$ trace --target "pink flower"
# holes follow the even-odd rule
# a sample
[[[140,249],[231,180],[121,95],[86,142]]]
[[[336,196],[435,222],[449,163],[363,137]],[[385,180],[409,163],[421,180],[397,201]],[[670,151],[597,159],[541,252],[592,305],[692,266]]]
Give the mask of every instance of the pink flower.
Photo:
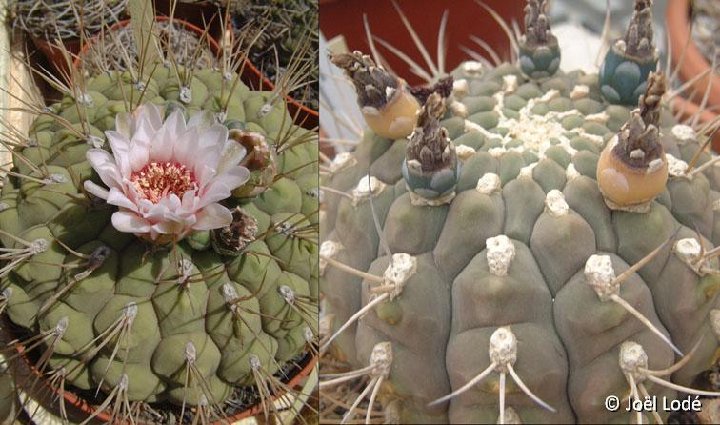
[[[218,202],[230,197],[232,190],[244,184],[249,179],[249,170],[239,165],[246,152],[240,144],[228,139],[227,127],[216,123],[210,113],[196,113],[186,123],[182,112],[175,111],[163,122],[161,108],[152,104],[139,106],[133,113],[121,113],[116,116],[116,131],[106,131],[112,154],[102,149],[89,149],[87,159],[109,190],[88,180],[83,183],[87,191],[120,208],[112,216],[112,224],[118,231],[132,233],[155,241],[160,234],[163,241],[181,239],[190,232],[214,229],[229,225],[232,220],[232,212]]]

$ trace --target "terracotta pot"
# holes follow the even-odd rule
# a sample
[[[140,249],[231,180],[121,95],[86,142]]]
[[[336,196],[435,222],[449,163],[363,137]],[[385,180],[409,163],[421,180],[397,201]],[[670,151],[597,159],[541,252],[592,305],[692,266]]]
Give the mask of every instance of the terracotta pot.
[[[95,411],[95,407],[90,404],[67,389],[66,389],[63,395],[67,408],[75,409],[86,417],[93,415]],[[22,344],[15,343],[14,347],[18,354],[32,374],[39,378],[39,382],[48,389],[56,396],[59,396],[56,389],[51,386],[47,380],[42,379],[44,375],[36,369],[32,361],[28,358],[28,354]],[[318,361],[317,356],[313,355],[305,360],[301,370],[286,383],[290,388],[294,388],[300,385],[302,380],[311,373]],[[263,410],[262,403],[259,403],[244,411],[215,422],[210,425],[224,425],[238,421],[242,419],[260,414]],[[107,424],[111,419],[111,415],[104,410],[95,416],[96,420]],[[277,400],[282,394],[273,397],[273,401]]]
[[[699,120],[700,123],[708,123],[718,118],[718,113],[715,112],[706,108],[701,111],[700,106],[692,101],[686,99],[679,96],[676,96],[671,103],[672,110],[680,113],[680,118],[683,120],[691,119],[696,113],[700,113]],[[712,138],[712,149],[716,152],[720,153],[720,132],[715,132]]]
[[[30,38],[36,48],[46,57],[50,64],[52,69],[56,70],[60,74],[56,74],[59,76],[67,73],[68,67],[62,52],[62,49],[55,44],[50,42],[46,39],[29,35]],[[67,40],[63,40],[63,44],[68,52],[71,53],[71,57],[78,54],[81,49],[81,43],[80,39],[71,39]]]
[[[89,50],[92,45],[98,42],[101,35],[100,33],[87,42],[82,48],[76,57],[73,62],[73,67],[77,69],[79,68],[81,59]],[[192,24],[178,18],[172,18],[173,22],[179,24],[182,28],[195,33],[198,37],[202,37],[204,31]],[[206,39],[211,51],[218,57],[221,53],[221,49],[217,40],[211,36],[206,38]],[[121,29],[129,25],[131,21],[129,19],[118,22],[110,27],[108,31],[113,31]],[[156,22],[162,22],[169,21],[171,18],[167,16],[156,16],[155,18]]]
[[[446,71],[452,70],[463,61],[468,59],[468,54],[460,48],[463,46],[482,53],[478,45],[471,41],[470,36],[475,36],[485,41],[504,59],[510,59],[510,44],[506,34],[488,12],[472,0],[439,1],[435,0],[396,0],[433,59],[437,61],[436,54],[439,26],[444,11],[449,10],[449,21],[446,29],[447,51]],[[350,50],[369,51],[362,15],[366,14],[372,33],[378,36],[411,57],[416,63],[425,66],[425,62],[403,24],[399,15],[389,0],[320,0],[320,28],[327,39],[342,34]],[[525,0],[486,0],[486,4],[493,9],[507,22],[514,20],[523,25]],[[389,63],[391,68],[413,85],[422,84],[423,80],[408,71],[408,66],[400,59],[376,42],[375,44]]]
[[[686,98],[675,97],[671,105],[674,110],[682,112],[682,118],[689,118],[699,111],[705,93],[708,88],[708,84],[712,84],[707,100],[706,107],[700,114],[700,122],[707,123],[714,119],[719,115],[714,111],[720,108],[720,77],[717,72],[708,72],[711,65],[691,38],[691,0],[673,0],[668,2],[666,14],[666,20],[670,43],[672,65],[677,68],[680,78],[684,81],[688,81],[706,72],[706,76],[693,82],[688,90]],[[720,153],[720,134],[715,133],[712,144],[713,150]]]
[[[190,23],[199,28],[209,28],[209,35],[219,41],[223,35],[224,26],[222,22],[224,18],[224,11],[211,3],[206,1],[189,3],[178,0],[153,0],[154,8],[156,15],[167,16],[171,16]],[[173,3],[175,3],[174,12],[173,9]]]
[[[678,68],[678,72],[682,80],[689,81],[710,69],[711,65],[691,38],[691,0],[673,0],[668,2],[666,14],[666,21],[669,34],[670,46],[672,50],[672,64]],[[693,83],[689,92],[695,91],[692,100],[699,104],[702,100],[709,83],[712,83],[707,105],[711,107],[715,106],[720,107],[720,76],[715,72],[711,72]]]

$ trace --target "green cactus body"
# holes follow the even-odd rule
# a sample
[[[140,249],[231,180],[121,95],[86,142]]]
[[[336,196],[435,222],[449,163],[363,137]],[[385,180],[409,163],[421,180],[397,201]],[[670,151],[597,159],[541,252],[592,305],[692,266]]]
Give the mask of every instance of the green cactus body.
[[[532,392],[555,409],[553,413],[538,406],[508,377],[505,402],[523,422],[626,423],[632,419],[626,411],[610,412],[603,405],[607,396],[626,397],[629,387],[618,360],[626,341],[638,342],[646,351],[650,370],[666,369],[677,360],[670,346],[621,306],[601,299],[591,286],[599,263],[619,275],[661,245],[660,252],[622,284],[618,293],[684,353],[688,353],[697,341],[702,341],[690,361],[672,375],[672,382],[687,386],[714,363],[719,347],[716,327],[710,322],[718,314],[718,277],[693,265],[700,251],[695,228],[701,233],[705,250],[720,243],[716,210],[720,180],[714,166],[686,174],[687,164],[701,146],[691,128],[676,124],[668,112],[661,112],[661,140],[670,160],[670,180],[645,213],[612,210],[607,206],[595,180],[599,154],[631,115],[626,107],[605,104],[597,75],[559,72],[551,78],[530,81],[518,67],[505,64],[490,70],[470,61],[454,71],[455,88],[441,125],[447,130],[462,165],[453,197],[440,203],[414,202],[402,174],[406,140],[384,140],[367,130],[354,153],[337,157],[324,184],[349,196],[326,191],[321,253],[353,268],[380,277],[389,270],[392,255],[407,254],[414,258],[416,269],[404,279],[402,289],[375,306],[334,340],[331,353],[359,368],[368,366],[373,347],[384,341],[392,345],[393,361],[380,395],[384,405],[398,409],[400,423],[494,423],[498,418],[499,373],[493,373],[464,394],[438,404],[428,404],[462,387],[491,364],[488,348],[495,330],[507,326],[517,338],[517,357],[513,369]],[[335,330],[376,296],[375,283],[328,263],[321,265],[321,286]],[[677,393],[645,380],[649,394],[673,397]],[[696,167],[711,158],[702,153]],[[716,260],[708,260],[708,268],[717,268]],[[674,235],[673,243],[661,246]]]
[[[109,221],[114,208],[82,191],[85,179],[101,183],[86,160],[86,152],[92,146],[85,134],[97,136],[89,140],[103,144],[105,131],[114,130],[116,113],[128,110],[127,99],[140,100],[141,94],[127,72],[109,72],[87,80],[88,99],[83,102],[67,97],[49,108],[53,113],[37,117],[28,137],[37,143],[17,150],[14,172],[35,178],[6,177],[0,197],[1,242],[4,248],[25,249],[29,254],[0,278],[0,287],[7,296],[7,315],[27,335],[56,334],[46,371],[65,367],[67,384],[80,389],[102,388],[105,393],[125,384],[128,400],[196,405],[208,402],[221,405],[237,387],[256,384],[250,362],[257,360],[267,373],[272,373],[307,350],[308,325],[317,321],[317,246],[313,234],[317,225],[317,137],[293,124],[281,101],[268,113],[260,111],[271,93],[252,92],[238,82],[227,109],[223,109],[228,91],[220,71],[196,71],[188,83],[191,99],[181,99],[173,70],[158,66],[142,94],[143,102],[176,108],[181,104],[188,113],[203,110],[222,115],[222,121],[242,122],[247,129],[262,134],[270,144],[277,166],[275,178],[253,196],[231,197],[225,201],[227,208],[238,208],[257,222],[257,229],[240,255],[219,255],[212,249],[208,233],[199,232],[175,244],[152,245],[129,233],[119,233]],[[316,306],[301,312],[291,304],[301,298]],[[33,242],[30,249],[18,240]]]

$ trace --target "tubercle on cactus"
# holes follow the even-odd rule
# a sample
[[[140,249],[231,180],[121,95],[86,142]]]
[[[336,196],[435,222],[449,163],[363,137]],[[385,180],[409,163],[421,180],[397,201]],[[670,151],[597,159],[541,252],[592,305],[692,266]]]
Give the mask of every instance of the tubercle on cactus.
[[[344,70],[354,83],[358,96],[358,102],[368,126],[378,135],[391,139],[398,139],[407,136],[414,129],[420,106],[417,100],[410,92],[404,81],[390,74],[376,65],[370,57],[359,52],[331,55],[331,60],[335,65]]]
[[[489,355],[491,362],[489,366],[453,393],[431,402],[429,406],[437,405],[456,397],[466,392],[489,376],[493,372],[500,374],[499,387],[498,391],[499,399],[498,403],[499,407],[498,423],[504,424],[506,417],[506,407],[505,403],[506,391],[506,377],[508,373],[512,379],[519,388],[530,398],[541,407],[551,412],[555,412],[554,408],[535,395],[525,384],[515,371],[513,367],[517,359],[517,339],[509,326],[497,328],[490,337],[489,342]]]
[[[653,199],[664,190],[668,179],[668,161],[659,139],[659,116],[660,102],[666,90],[665,76],[661,73],[651,73],[645,95],[641,97],[639,110],[633,111],[629,122],[621,129],[620,133],[607,144],[600,157],[597,169],[598,185],[609,207],[613,209],[632,211],[647,211]]]

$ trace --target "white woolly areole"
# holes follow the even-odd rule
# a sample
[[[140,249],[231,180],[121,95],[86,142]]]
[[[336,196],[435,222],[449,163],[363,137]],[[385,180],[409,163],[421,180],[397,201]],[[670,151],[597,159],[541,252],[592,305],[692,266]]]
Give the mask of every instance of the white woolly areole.
[[[502,422],[499,415],[496,423],[498,424],[503,423],[507,425],[513,425],[522,424],[522,420],[517,413],[512,407],[506,406],[505,411],[504,419]]]
[[[336,172],[344,168],[352,165],[356,163],[356,160],[351,152],[339,152],[334,158],[330,164],[329,168],[331,172]]]
[[[390,342],[379,342],[373,348],[370,358],[370,364],[373,368],[371,375],[375,377],[381,376],[386,377],[389,375],[393,358],[392,347]]]
[[[486,241],[487,251],[486,255],[490,272],[496,276],[505,276],[507,275],[512,261],[515,255],[515,248],[511,240],[505,235],[500,235],[488,238]]]
[[[496,158],[500,157],[508,151],[506,148],[502,147],[496,147],[488,150],[488,153],[492,156]]]
[[[405,285],[411,276],[416,272],[417,266],[417,262],[416,258],[406,253],[394,253],[390,264],[384,273],[383,277],[386,285],[390,285],[393,288],[390,292],[390,299],[393,299],[401,293]]]
[[[355,204],[362,199],[367,198],[382,191],[386,185],[373,176],[367,175],[360,179],[357,186],[352,192],[352,196]]]
[[[462,70],[467,73],[470,74],[478,74],[482,72],[483,70],[483,66],[481,62],[475,61],[465,61],[461,66]]]
[[[503,89],[506,93],[510,93],[515,91],[517,89],[518,85],[518,80],[516,75],[513,74],[503,75]]]
[[[677,241],[674,245],[673,250],[681,257],[686,260],[694,261],[698,259],[702,252],[702,247],[698,241],[694,238],[685,238]]]
[[[396,91],[397,90],[389,86],[387,87],[386,88],[386,99],[388,102],[392,99],[394,94]]]
[[[606,124],[610,117],[608,113],[604,111],[596,113],[592,114],[590,114],[585,116],[585,121],[590,121],[595,122],[601,124]]]
[[[489,344],[489,355],[492,362],[496,364],[496,369],[500,372],[505,372],[508,364],[514,365],[517,357],[517,339],[508,326],[498,328],[490,337]]]
[[[685,176],[689,166],[687,162],[684,161],[673,156],[672,154],[666,153],[666,157],[668,164],[668,171],[669,175],[674,177]]]
[[[483,127],[478,124],[466,119],[464,122],[464,132],[479,132],[484,136],[489,139],[493,139],[502,141],[504,139],[501,135],[491,132],[487,130]]]
[[[559,91],[555,89],[551,89],[543,94],[539,99],[540,102],[548,102],[561,94],[560,93]]]
[[[490,194],[494,192],[499,191],[501,187],[501,181],[499,175],[492,173],[485,173],[478,181],[476,187],[476,191],[485,194]]]
[[[720,340],[720,310],[716,309],[714,309],[710,311],[709,316],[710,323],[712,330],[717,339]]]
[[[570,93],[570,99],[575,100],[580,99],[585,97],[589,94],[590,90],[589,86],[585,85],[575,85]]]
[[[714,201],[713,200],[712,206],[712,210],[715,211],[720,211],[720,198]]]
[[[703,254],[703,248],[700,242],[694,238],[684,238],[676,242],[673,247],[673,250],[679,258],[700,276],[703,276],[714,271],[712,268],[706,265],[707,258]]]
[[[469,90],[469,85],[467,79],[458,79],[453,82],[452,94],[457,98],[461,98],[468,94]]]
[[[341,243],[329,240],[325,240],[320,246],[320,251],[319,270],[320,276],[323,276],[328,263],[323,257],[332,258],[340,252],[343,248]]]
[[[523,177],[532,178],[533,176],[533,170],[538,163],[536,162],[535,162],[521,168],[519,172],[518,177]]]
[[[473,148],[462,144],[457,146],[456,147],[455,151],[457,156],[461,161],[465,161],[471,157],[476,151]]]
[[[652,160],[648,165],[647,173],[653,173],[661,169],[663,165],[663,162],[661,158],[657,158],[657,159]]]
[[[548,192],[545,201],[545,211],[555,217],[563,216],[568,214],[569,210],[569,206],[566,201],[564,197],[563,193],[555,189]]]
[[[450,110],[452,114],[452,115],[460,117],[465,118],[469,115],[468,110],[466,105],[458,101],[452,101],[450,104]]]
[[[570,181],[580,176],[581,174],[575,169],[574,164],[570,163],[567,168],[566,171],[566,177],[568,181]]]
[[[616,276],[612,264],[610,255],[593,254],[588,259],[585,266],[584,273],[587,282],[603,301],[610,295],[616,294],[619,288],[617,283],[614,282]]]
[[[672,127],[671,132],[674,137],[680,140],[685,141],[690,141],[695,139],[696,137],[695,131],[691,127],[687,125],[677,124]]]
[[[619,358],[619,363],[620,367],[623,371],[632,375],[636,379],[636,383],[643,380],[646,374],[639,370],[640,368],[647,369],[648,367],[648,356],[647,354],[641,345],[633,341],[626,341],[621,344]]]

